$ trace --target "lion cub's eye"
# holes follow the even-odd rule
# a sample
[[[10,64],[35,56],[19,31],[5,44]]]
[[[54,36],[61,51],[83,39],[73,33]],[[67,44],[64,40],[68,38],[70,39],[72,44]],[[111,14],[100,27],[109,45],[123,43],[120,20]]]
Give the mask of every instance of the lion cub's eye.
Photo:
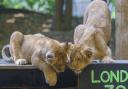
[[[53,55],[47,55],[47,59],[52,59],[53,57]]]
[[[47,59],[53,59],[54,58],[54,54],[52,53],[47,53],[46,56]]]

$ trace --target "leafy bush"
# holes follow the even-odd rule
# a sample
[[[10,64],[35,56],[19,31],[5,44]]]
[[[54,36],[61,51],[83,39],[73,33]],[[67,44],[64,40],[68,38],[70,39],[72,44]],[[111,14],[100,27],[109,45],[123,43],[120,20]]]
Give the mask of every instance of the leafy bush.
[[[114,20],[115,18],[115,1],[117,0],[110,0],[109,7],[111,12],[111,16]]]
[[[26,9],[31,11],[40,12],[46,14],[46,13],[51,14],[53,14],[55,7],[55,0],[0,0],[0,5],[2,5],[6,8],[22,9]]]

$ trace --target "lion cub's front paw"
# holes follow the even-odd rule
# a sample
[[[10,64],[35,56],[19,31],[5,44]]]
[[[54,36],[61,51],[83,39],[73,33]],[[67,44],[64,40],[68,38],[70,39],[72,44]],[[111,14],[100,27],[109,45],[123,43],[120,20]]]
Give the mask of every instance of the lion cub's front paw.
[[[17,59],[15,63],[18,65],[23,65],[27,64],[27,60],[25,59]]]
[[[104,57],[102,61],[102,63],[115,63],[115,60],[111,59],[113,58],[108,57]]]
[[[51,79],[50,81],[46,81],[49,85],[50,86],[55,86],[57,81],[55,79],[55,81]]]
[[[46,77],[45,77],[47,85],[48,83],[49,85],[50,86],[55,86],[57,82],[57,76],[53,76],[50,74]],[[50,75],[50,76],[49,77],[49,75]]]

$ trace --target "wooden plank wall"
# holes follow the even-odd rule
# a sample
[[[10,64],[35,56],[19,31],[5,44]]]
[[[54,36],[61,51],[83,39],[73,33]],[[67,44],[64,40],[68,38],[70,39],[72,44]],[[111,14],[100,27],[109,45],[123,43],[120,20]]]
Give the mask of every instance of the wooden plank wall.
[[[128,59],[128,0],[116,0],[116,57],[119,59]]]

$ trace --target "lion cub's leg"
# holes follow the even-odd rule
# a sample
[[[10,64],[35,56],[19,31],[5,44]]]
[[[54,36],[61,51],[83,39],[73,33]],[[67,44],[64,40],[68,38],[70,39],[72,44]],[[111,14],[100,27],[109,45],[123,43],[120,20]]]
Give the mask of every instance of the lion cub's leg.
[[[57,77],[56,73],[52,67],[51,69],[51,66],[47,64],[43,61],[41,61],[43,60],[38,57],[36,56],[39,56],[34,54],[32,57],[31,61],[33,66],[37,67],[37,68],[43,72],[45,77],[46,83],[47,83],[51,86],[55,86],[57,82]]]
[[[85,28],[85,25],[81,24],[82,25],[78,25],[75,29],[74,32],[74,43],[77,44],[82,36],[84,32]]]
[[[95,45],[97,49],[96,49],[98,53],[97,54],[102,57],[102,62],[105,63],[113,63],[114,61],[112,58],[111,54],[111,50],[107,45],[107,44],[104,39],[103,36],[103,35],[100,29],[96,31],[95,35],[94,39],[95,37]]]
[[[102,60],[103,63],[111,63],[109,62],[114,63],[116,61],[112,59],[112,57],[111,50],[108,46],[106,52],[107,52],[107,56],[104,56],[104,58]]]
[[[21,46],[23,39],[24,35],[20,32],[15,32],[11,35],[10,42],[11,50],[11,54],[14,60],[15,64],[20,64],[18,65],[27,64],[27,60],[26,59],[22,59],[21,56],[22,55],[21,50]]]

